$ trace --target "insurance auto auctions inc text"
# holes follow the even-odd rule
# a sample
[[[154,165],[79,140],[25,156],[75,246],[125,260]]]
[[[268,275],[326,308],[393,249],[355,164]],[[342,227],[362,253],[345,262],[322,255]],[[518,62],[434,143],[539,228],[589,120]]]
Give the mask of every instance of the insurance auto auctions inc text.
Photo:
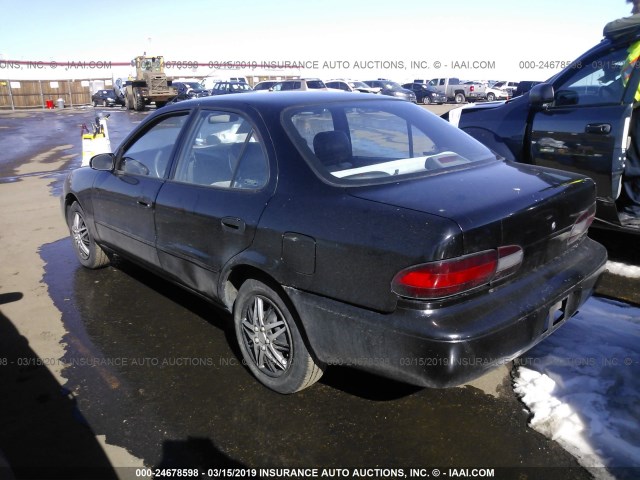
[[[483,468],[463,468],[459,469],[451,468],[444,469],[430,468],[406,469],[400,468],[396,469],[386,468],[365,468],[343,469],[338,468],[324,469],[319,469],[315,468],[305,469],[268,468],[266,469],[256,469],[254,472],[263,478],[436,478],[445,477],[454,478],[491,478],[495,477],[495,470]]]

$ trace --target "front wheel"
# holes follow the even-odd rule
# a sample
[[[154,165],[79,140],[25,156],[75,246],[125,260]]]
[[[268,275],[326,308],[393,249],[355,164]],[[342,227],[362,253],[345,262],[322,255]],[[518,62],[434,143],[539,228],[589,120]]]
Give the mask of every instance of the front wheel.
[[[425,105],[429,105],[431,102],[431,100],[429,96],[427,95],[425,95],[422,100],[422,103]]]
[[[234,307],[234,320],[237,339],[245,362],[255,377],[268,388],[283,394],[290,394],[308,387],[317,381],[323,374],[323,366],[313,358],[307,348],[291,312],[280,295],[269,286],[257,280],[247,280],[240,288]]]
[[[73,202],[67,213],[67,220],[76,255],[81,264],[87,268],[94,269],[100,268],[105,266],[109,263],[109,259],[102,249],[95,242],[86,224],[84,211],[77,202]]]
[[[487,101],[491,102],[495,100],[495,95],[491,92],[487,94]]]
[[[135,110],[138,111],[143,111],[145,108],[145,101],[143,97],[139,96],[138,95],[135,99]]]

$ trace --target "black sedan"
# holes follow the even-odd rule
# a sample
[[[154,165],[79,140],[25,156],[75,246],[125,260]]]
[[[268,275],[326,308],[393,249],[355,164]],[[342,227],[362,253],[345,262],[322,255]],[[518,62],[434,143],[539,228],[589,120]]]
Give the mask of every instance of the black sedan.
[[[118,98],[113,90],[108,90],[99,90],[92,95],[91,99],[94,107],[99,106],[108,107],[106,106],[112,107],[116,105],[124,105],[124,101]]]
[[[401,87],[398,83],[384,79],[380,79],[376,80],[367,80],[363,82],[373,88],[379,88],[381,94],[403,99],[415,103],[417,102],[415,93],[411,90]]]
[[[416,97],[417,102],[425,105],[432,104],[440,104],[447,103],[447,97],[443,94],[432,87],[429,87],[427,84],[414,82],[401,85],[403,88],[413,91]]]
[[[232,312],[237,340],[247,366],[264,386],[289,394],[314,384],[330,364],[349,365],[417,385],[437,387],[456,386],[526,351],[566,322],[590,295],[606,261],[606,250],[585,235],[594,215],[595,189],[592,180],[572,173],[505,162],[466,134],[416,105],[392,98],[348,93],[300,92],[275,95],[229,95],[179,102],[151,115],[122,142],[115,153],[95,156],[89,166],[75,170],[66,179],[61,200],[77,257],[86,268],[106,266],[112,252],[141,264]]]
[[[179,100],[184,100],[188,99],[204,97],[209,96],[209,91],[203,88],[199,83],[195,82],[188,82],[174,81],[171,85],[175,88],[178,93],[176,98]]]

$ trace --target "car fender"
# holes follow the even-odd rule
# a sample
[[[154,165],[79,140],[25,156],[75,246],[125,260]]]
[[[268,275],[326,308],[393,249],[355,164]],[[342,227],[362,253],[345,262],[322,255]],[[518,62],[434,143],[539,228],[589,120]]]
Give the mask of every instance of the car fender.
[[[61,197],[61,202],[62,214],[66,222],[66,218],[68,209],[74,201],[78,202],[84,211],[86,216],[85,221],[87,226],[98,243],[100,240],[95,225],[93,213],[93,206],[90,193],[97,177],[102,173],[107,174],[111,172],[97,172],[89,167],[81,167],[71,172],[65,180],[63,187],[63,193]]]

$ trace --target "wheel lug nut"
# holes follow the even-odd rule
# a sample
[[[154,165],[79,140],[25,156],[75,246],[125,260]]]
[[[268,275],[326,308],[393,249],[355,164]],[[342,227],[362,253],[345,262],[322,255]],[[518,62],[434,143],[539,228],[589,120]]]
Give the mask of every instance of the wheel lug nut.
[[[261,350],[265,351],[266,350],[266,346],[262,346],[261,349]]]

